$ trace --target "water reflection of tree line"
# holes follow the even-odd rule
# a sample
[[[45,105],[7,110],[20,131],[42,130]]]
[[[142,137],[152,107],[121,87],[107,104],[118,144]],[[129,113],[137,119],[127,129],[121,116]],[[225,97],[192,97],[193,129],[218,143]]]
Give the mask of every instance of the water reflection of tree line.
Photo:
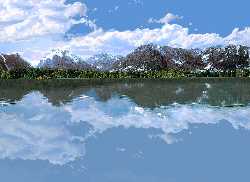
[[[250,79],[198,79],[188,80],[182,79],[180,80],[103,80],[50,80],[42,81],[20,80],[16,80],[0,81],[0,99],[9,102],[14,102],[19,101],[26,95],[34,91],[38,91],[47,98],[49,102],[56,106],[58,106],[70,102],[74,99],[84,94],[89,94],[91,91],[97,99],[105,102],[115,95],[122,97],[122,96],[126,96],[139,105],[146,107],[155,107],[161,105],[167,105],[175,103],[186,104],[190,104],[194,102],[205,104],[220,106],[226,106],[236,104],[248,104],[250,101]]]

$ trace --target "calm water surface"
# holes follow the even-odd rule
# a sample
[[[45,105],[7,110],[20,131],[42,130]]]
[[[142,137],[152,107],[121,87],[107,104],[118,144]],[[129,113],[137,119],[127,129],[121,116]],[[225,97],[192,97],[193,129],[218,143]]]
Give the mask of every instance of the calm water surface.
[[[224,182],[250,182],[250,79],[197,79],[195,80],[173,80],[169,81],[153,80],[85,81],[69,80],[47,81],[42,82],[34,81],[0,81],[0,177],[3,182],[96,182]]]

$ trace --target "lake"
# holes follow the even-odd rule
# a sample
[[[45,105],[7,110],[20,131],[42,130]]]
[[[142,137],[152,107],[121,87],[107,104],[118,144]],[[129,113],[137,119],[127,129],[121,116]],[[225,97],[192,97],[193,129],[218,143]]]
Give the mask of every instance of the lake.
[[[191,79],[169,80],[60,80],[36,81],[20,80],[0,81],[0,173],[1,181],[8,182],[80,182],[84,181],[89,182],[221,182],[250,181],[250,79],[235,79]]]

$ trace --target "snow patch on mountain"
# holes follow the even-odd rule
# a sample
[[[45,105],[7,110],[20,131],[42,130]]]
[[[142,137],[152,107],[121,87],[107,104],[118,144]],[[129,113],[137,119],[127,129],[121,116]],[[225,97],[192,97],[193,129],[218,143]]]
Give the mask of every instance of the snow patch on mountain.
[[[45,68],[43,67],[50,68],[77,68],[76,64],[79,62],[82,62],[82,58],[71,53],[67,50],[53,49],[51,52],[46,55],[47,56],[43,58],[38,65],[39,68]]]
[[[104,53],[100,53],[102,54],[98,54],[88,58],[84,61],[89,64],[93,67],[94,67],[99,70],[103,71],[107,71],[111,69],[114,63],[120,60],[121,56],[114,56],[110,54]]]
[[[54,57],[57,56],[61,58],[67,58],[74,61],[75,62],[82,60],[80,56],[77,56],[73,54],[70,51],[66,50],[54,49],[46,55],[41,61],[53,60]]]

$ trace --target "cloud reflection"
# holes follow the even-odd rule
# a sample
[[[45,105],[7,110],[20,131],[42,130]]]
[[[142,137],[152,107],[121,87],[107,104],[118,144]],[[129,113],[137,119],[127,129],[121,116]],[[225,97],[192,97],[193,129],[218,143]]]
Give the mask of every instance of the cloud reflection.
[[[153,109],[140,107],[131,100],[125,97],[124,98],[114,97],[106,102],[100,102],[95,100],[94,98],[89,97],[82,100],[76,100],[73,105],[64,106],[65,111],[71,114],[71,122],[80,122],[82,121],[87,122],[93,127],[95,131],[101,133],[108,129],[116,127],[150,129],[148,128],[158,129],[164,133],[160,136],[168,143],[172,143],[173,139],[172,135],[179,133],[184,130],[188,130],[190,125],[195,124],[217,124],[223,121],[229,122],[235,129],[241,128],[250,129],[250,109],[248,106],[244,107],[218,107],[193,103],[188,105],[174,104],[167,106],[163,106]]]
[[[0,107],[0,158],[31,160],[46,160],[53,164],[62,165],[83,156],[84,154],[84,145],[82,145],[81,137],[74,135],[67,127],[66,121],[68,121],[62,117],[67,113],[54,107],[43,99],[41,95],[37,93],[34,93],[29,95],[20,102],[15,105],[7,107]]]
[[[193,124],[217,124],[223,121],[229,122],[235,129],[241,128],[250,129],[250,107],[232,107],[230,108],[196,104],[183,105],[179,104],[157,107],[153,109],[140,107],[127,97],[122,97],[114,96],[106,102],[98,100],[93,97],[83,95],[69,103],[59,107],[52,106],[39,92],[35,92],[28,95],[15,105],[10,105],[6,107],[0,106],[0,158],[31,160],[46,160],[53,164],[63,165],[84,156],[85,152],[85,143],[88,138],[96,134],[100,134],[110,129],[120,127],[127,129],[131,128],[146,129],[155,129],[159,130],[159,135],[149,137],[159,137],[163,139],[169,144],[175,141],[174,135],[188,129]],[[84,123],[89,125],[93,129],[80,133],[75,131],[72,126],[79,127]]]

